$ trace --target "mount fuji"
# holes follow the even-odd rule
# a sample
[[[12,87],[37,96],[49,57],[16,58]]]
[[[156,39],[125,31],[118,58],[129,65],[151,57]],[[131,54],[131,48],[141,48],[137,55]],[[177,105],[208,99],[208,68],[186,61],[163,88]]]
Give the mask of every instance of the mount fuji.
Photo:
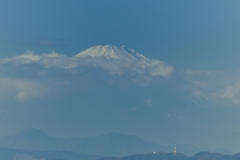
[[[167,78],[171,76],[174,71],[174,67],[162,61],[158,60],[152,60],[147,58],[143,55],[139,53],[132,49],[130,49],[124,46],[120,47],[115,46],[111,45],[97,45],[85,50],[74,56],[77,60],[81,61],[82,60],[81,64],[86,64],[90,66],[99,67],[109,71],[113,74],[122,75],[126,73],[130,73],[132,75],[136,75],[148,77],[153,77],[158,76]]]
[[[76,57],[87,57],[89,56],[94,58],[97,57],[104,57],[108,59],[112,59],[110,58],[117,59],[123,59],[127,60],[132,61],[143,59],[146,59],[146,57],[141,54],[140,54],[132,49],[130,49],[124,46],[120,47],[118,47],[110,45],[106,45],[104,46],[100,45],[96,45],[96,46],[90,48],[76,55]]]

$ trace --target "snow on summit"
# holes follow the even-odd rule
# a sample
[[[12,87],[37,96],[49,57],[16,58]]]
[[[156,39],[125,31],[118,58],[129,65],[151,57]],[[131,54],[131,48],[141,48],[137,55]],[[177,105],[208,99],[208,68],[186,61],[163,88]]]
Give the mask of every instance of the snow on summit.
[[[89,48],[78,54],[75,57],[80,60],[85,60],[85,62],[89,65],[93,65],[93,66],[102,68],[109,71],[113,74],[121,75],[125,73],[129,73],[137,75],[152,76],[159,76],[167,78],[168,77],[172,74],[174,70],[173,66],[169,65],[166,63],[162,61],[156,60],[151,60],[147,58],[143,55],[135,51],[124,46],[120,47],[109,45],[101,46],[103,45],[96,45],[96,46]]]
[[[100,45],[96,45],[96,46],[90,48],[76,55],[76,57],[84,57],[88,56],[95,57],[105,57],[109,59],[112,58],[118,59],[119,58],[131,60],[136,60],[141,58],[145,58],[144,56],[138,53],[131,49],[126,48],[125,46],[119,47],[114,46],[110,45],[106,45],[104,46]]]

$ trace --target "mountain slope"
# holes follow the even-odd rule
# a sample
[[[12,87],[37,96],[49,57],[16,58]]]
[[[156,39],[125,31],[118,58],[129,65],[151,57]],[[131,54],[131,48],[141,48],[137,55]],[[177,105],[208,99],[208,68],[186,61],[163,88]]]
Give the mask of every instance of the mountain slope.
[[[48,150],[63,150],[77,152],[83,154],[97,155],[106,156],[122,156],[136,154],[142,154],[151,152],[156,151],[156,152],[160,151],[169,153],[173,151],[174,144],[167,147],[161,146],[155,143],[144,140],[136,136],[128,135],[117,133],[113,133],[90,137],[84,138],[77,138],[79,137],[69,139],[59,138],[52,137],[41,131],[33,128],[28,128],[12,136],[6,137],[0,137],[0,147],[5,148],[21,149],[36,150],[41,150],[39,151]],[[191,156],[201,151],[202,150],[191,145],[185,145],[177,144],[177,151],[186,155]]]
[[[132,136],[116,133],[112,133],[104,135],[86,138],[72,138],[68,139],[58,138],[52,137],[39,130],[33,128],[29,128],[20,132],[13,136],[5,137],[0,137],[0,147],[9,148],[21,149],[42,150],[63,150],[74,151],[79,153],[88,154],[100,155],[109,156],[121,156],[131,154],[141,153],[145,153],[150,152],[154,150],[159,150],[161,147],[157,144],[143,140],[136,136]]]
[[[18,133],[13,136],[5,137],[1,137],[0,140],[0,147],[12,148],[19,149],[25,149],[44,150],[60,150],[64,149],[64,145],[65,141],[64,139],[60,139],[52,137],[41,131],[34,128],[28,128]]]
[[[152,154],[154,153],[144,154],[133,155],[121,157],[104,157],[99,159],[102,160],[239,160],[240,157],[239,154],[233,155],[234,156],[228,155],[223,155],[218,153],[204,152],[200,152],[196,154],[193,156],[189,157],[183,154],[179,153],[178,152],[175,156],[173,153],[169,153],[160,152],[158,153]]]
[[[107,134],[95,137],[91,137],[84,139],[81,143],[74,146],[72,146],[71,150],[78,151],[82,153],[88,154],[92,154],[93,153],[97,155],[108,156],[120,156],[134,154],[141,153],[145,153],[152,152],[152,151],[160,149],[162,147],[157,144],[143,140],[136,136],[132,136],[116,133],[109,133],[111,134]]]
[[[131,49],[129,49],[126,47],[125,46],[119,47],[114,46],[110,45],[106,45],[104,46],[100,45],[97,45],[95,46],[81,52],[75,56],[79,58],[84,57],[104,57],[108,59],[114,58],[112,59],[118,59],[133,60],[146,59],[146,57]]]
[[[100,156],[86,155],[80,154],[75,152],[63,151],[36,151],[28,150],[16,149],[0,148],[0,159],[3,160],[61,160],[96,160],[100,158]]]
[[[80,65],[87,66],[91,66],[97,68],[101,68],[108,71],[112,74],[120,75],[127,74],[132,75],[156,77],[157,76],[164,77],[166,78],[171,76],[174,71],[174,67],[162,61],[149,59],[135,51],[124,46],[120,47],[109,45],[101,46],[103,45],[99,45],[95,46],[85,50],[78,54],[73,57]]]
[[[105,157],[99,159],[101,160],[187,160],[188,157],[186,155],[179,153],[178,152],[175,156],[173,153],[168,153],[160,152],[155,154],[151,153],[147,154],[142,154],[132,155],[121,157]]]

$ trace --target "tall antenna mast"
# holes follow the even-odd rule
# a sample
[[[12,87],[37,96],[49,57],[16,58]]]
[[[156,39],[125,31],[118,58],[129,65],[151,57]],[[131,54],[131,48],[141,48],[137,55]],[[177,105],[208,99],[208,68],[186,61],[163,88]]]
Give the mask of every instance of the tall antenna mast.
[[[174,155],[176,155],[177,152],[177,148],[175,143],[174,149],[174,153],[173,151]]]

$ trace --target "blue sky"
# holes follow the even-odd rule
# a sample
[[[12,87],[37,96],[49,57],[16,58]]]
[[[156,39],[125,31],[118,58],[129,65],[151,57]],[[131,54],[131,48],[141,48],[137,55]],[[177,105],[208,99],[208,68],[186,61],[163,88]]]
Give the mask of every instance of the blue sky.
[[[30,1],[25,0],[20,2],[16,1],[1,1],[1,49],[3,53],[1,56],[11,54],[19,54],[29,50],[33,50],[40,53],[54,50],[69,55],[73,55],[95,44],[104,44],[125,45],[135,49],[151,58],[155,58],[162,59],[180,68],[185,68],[233,70],[237,68],[237,58],[232,58],[237,56],[239,49],[239,18],[238,1],[224,2],[226,1],[186,1],[182,2],[170,1],[152,1],[148,2],[128,1],[124,0],[120,2],[110,1],[112,0],[96,1],[93,0],[87,1]],[[184,63],[187,59],[188,63]]]
[[[239,151],[239,120],[240,77],[239,72],[240,30],[240,1],[211,0],[191,1],[162,1],[154,0],[150,1],[126,0],[117,1],[107,0],[96,1],[94,0],[76,1],[54,0],[50,1],[42,0],[32,1],[28,0],[16,1],[0,1],[0,93],[1,99],[0,103],[1,135],[13,134],[27,127],[35,127],[55,136],[65,137],[78,136],[89,136],[112,132],[118,132],[135,135],[165,145],[176,142],[186,144],[191,144],[204,148],[212,148],[223,147],[235,152]],[[153,76],[153,74],[134,73],[129,69],[121,75],[112,75],[113,68],[89,68],[82,62],[75,61],[72,57],[82,51],[95,45],[105,45],[110,44],[118,46],[126,45],[149,58],[149,64],[162,62],[174,70],[168,71],[172,76]],[[152,67],[148,71],[152,73]]]

